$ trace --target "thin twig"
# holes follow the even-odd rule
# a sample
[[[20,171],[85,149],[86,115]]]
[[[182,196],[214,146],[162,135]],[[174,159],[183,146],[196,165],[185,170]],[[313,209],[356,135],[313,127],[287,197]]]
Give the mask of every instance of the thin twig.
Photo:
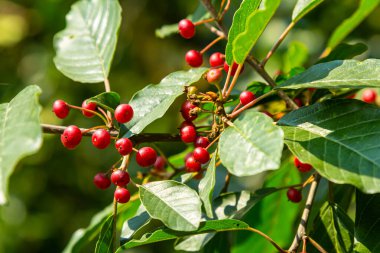
[[[113,238],[112,236],[113,244],[113,252],[117,252],[116,251],[118,247],[118,240],[116,239],[117,229],[116,225],[117,221],[117,203],[116,198],[114,198],[113,203]]]
[[[314,247],[318,250],[320,251],[318,252],[324,253],[328,253],[325,249],[314,240],[310,237],[308,235],[307,238]]]
[[[320,178],[319,174],[315,174],[315,178],[311,185],[304,209],[302,215],[300,223],[298,227],[297,232],[293,241],[293,242],[288,251],[292,253],[296,252],[302,239],[306,234],[306,229],[309,216],[316,192],[320,179]]]
[[[213,18],[208,18],[210,19],[206,19],[198,21],[194,23],[193,22],[194,26],[197,26],[203,24],[209,23],[215,21],[215,19]]]
[[[248,227],[246,230],[256,233],[262,236],[263,237],[273,245],[279,252],[283,253],[287,253],[287,251],[283,249],[274,241],[267,235],[259,230],[255,229],[251,227]]]
[[[218,27],[220,31],[222,31],[225,36],[227,33],[221,21],[216,18],[218,18],[217,16],[218,14],[215,9],[211,2],[211,0],[202,0],[201,2],[210,13],[213,18],[215,19],[217,27]]]
[[[202,55],[214,45],[221,40],[225,38],[222,36],[220,36],[218,37],[207,45],[207,46],[200,51],[200,55],[201,53]]]
[[[229,86],[229,87],[225,95],[224,96],[225,99],[227,99],[232,91],[236,83],[241,71],[243,67],[243,64],[239,64],[237,69],[236,70],[236,71],[230,85]],[[231,66],[230,69],[232,68]]]

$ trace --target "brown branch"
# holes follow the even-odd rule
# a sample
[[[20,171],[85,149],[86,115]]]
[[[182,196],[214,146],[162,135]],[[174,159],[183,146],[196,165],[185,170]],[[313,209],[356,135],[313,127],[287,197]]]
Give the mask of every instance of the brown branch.
[[[140,134],[134,135],[129,138],[129,139],[135,143],[156,142],[176,142],[181,141],[180,136],[175,134],[155,133],[142,133]],[[62,134],[67,127],[65,126],[60,126],[45,124],[41,124],[42,129],[44,133],[53,134]],[[86,131],[89,129],[81,128],[79,129],[83,132],[83,136],[92,136],[92,134],[97,130]],[[119,133],[117,130],[111,130],[109,134],[113,137],[117,137]]]
[[[264,233],[259,230],[256,229],[251,227],[248,227],[246,230],[256,233],[263,237],[273,245],[279,252],[283,253],[287,253],[287,251],[281,248],[274,240]]]
[[[226,30],[223,25],[221,21],[221,20],[218,19],[218,14],[215,9],[211,2],[211,0],[202,0],[201,2],[210,13],[211,15],[215,20],[217,26],[219,30],[223,33],[223,34],[225,38],[227,34]]]
[[[303,211],[300,223],[298,227],[297,232],[293,241],[293,242],[288,251],[290,253],[295,253],[297,250],[303,237],[306,235],[306,229],[309,216],[316,192],[320,179],[320,178],[319,174],[315,174],[315,178],[311,185],[307,198],[304,210]]]

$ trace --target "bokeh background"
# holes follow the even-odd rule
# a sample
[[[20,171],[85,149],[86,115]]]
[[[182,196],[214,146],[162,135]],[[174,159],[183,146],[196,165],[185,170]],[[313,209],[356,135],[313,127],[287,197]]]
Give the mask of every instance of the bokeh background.
[[[17,167],[10,181],[10,205],[0,207],[0,252],[61,252],[76,229],[87,226],[92,216],[110,203],[112,198],[112,190],[100,191],[93,186],[92,179],[95,173],[106,170],[119,158],[111,147],[101,152],[92,147],[89,139],[85,138],[82,144],[74,151],[69,151],[63,148],[57,135],[45,135],[43,148],[36,154],[23,160]],[[74,0],[28,0],[8,1],[0,0],[0,102],[7,102],[28,84],[38,84],[43,90],[40,101],[43,107],[41,122],[62,125],[75,124],[84,127],[89,127],[99,123],[96,119],[83,118],[80,113],[73,112],[64,120],[57,119],[50,110],[54,100],[59,98],[78,105],[85,99],[103,91],[103,84],[78,84],[63,76],[55,67],[53,62],[54,52],[52,40],[55,34],[65,27],[65,16]],[[199,3],[195,0],[177,1],[135,0],[120,0],[123,10],[123,19],[110,76],[111,89],[120,93],[123,102],[127,102],[136,91],[151,83],[157,83],[165,76],[174,71],[186,68],[184,54],[188,49],[202,49],[214,37],[204,28],[198,29],[194,40],[184,40],[178,34],[165,39],[155,38],[155,29],[165,24],[175,23],[194,11]],[[289,40],[298,40],[305,43],[309,51],[308,64],[313,63],[323,50],[328,37],[341,22],[354,11],[358,4],[359,0],[328,0],[300,22],[268,65],[269,70],[273,73],[282,67],[282,55]],[[347,38],[347,42],[364,42],[370,48],[362,57],[380,58],[380,8],[378,8]],[[258,58],[262,58],[288,23],[295,0],[285,0],[254,50]],[[180,98],[163,119],[158,120],[147,128],[146,132],[175,132],[180,120],[179,114]],[[178,152],[178,146],[166,145],[162,147],[169,155]],[[245,71],[245,81],[256,78],[252,71]],[[218,50],[224,52],[224,42],[212,49],[211,53]],[[225,19],[226,27],[231,23],[231,10]],[[234,0],[231,8],[236,8],[240,1]],[[146,247],[143,252],[159,252]],[[162,252],[168,252],[166,246],[162,244]]]

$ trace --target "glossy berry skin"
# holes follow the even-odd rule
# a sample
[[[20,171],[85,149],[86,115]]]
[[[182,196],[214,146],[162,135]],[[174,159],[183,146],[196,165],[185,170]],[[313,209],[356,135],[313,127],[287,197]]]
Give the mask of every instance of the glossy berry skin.
[[[68,149],[74,149],[80,142],[82,138],[82,134],[80,129],[76,126],[72,125],[65,129],[61,136],[61,141],[64,147],[65,147]]]
[[[208,71],[206,75],[206,80],[210,83],[219,83],[222,77],[222,71],[219,69],[212,69]]]
[[[216,52],[212,54],[209,59],[209,63],[211,67],[216,67],[224,65],[225,60],[223,59],[225,58],[224,54],[223,54],[219,52]]]
[[[250,91],[243,91],[240,95],[240,103],[243,105],[245,105],[251,102],[256,98],[254,94]]]
[[[312,168],[312,166],[311,165],[306,163],[302,163],[296,156],[294,159],[294,164],[300,172],[309,172]]]
[[[184,159],[185,164],[187,160],[192,156],[194,155],[192,154],[194,153],[191,152],[187,153]]]
[[[94,111],[96,110],[97,106],[95,103],[91,102],[87,103],[86,101],[83,101],[82,106],[82,108],[89,110]],[[94,114],[90,112],[82,110],[82,114],[86,117],[90,118],[94,116]]]
[[[180,126],[179,128],[181,129],[182,128],[186,126],[190,126],[195,127],[195,125],[190,121],[183,121]]]
[[[185,143],[189,143],[194,142],[197,136],[196,135],[196,131],[195,127],[190,126],[186,126],[180,129],[181,140]]]
[[[69,113],[70,109],[66,102],[62,100],[56,100],[53,104],[53,111],[58,118],[63,119],[67,117]]]
[[[92,143],[96,148],[101,149],[105,149],[110,143],[111,136],[110,135],[108,131],[104,129],[99,129],[95,131],[92,136]]]
[[[154,164],[154,169],[158,171],[162,171],[165,167],[166,165],[165,159],[163,157],[159,156],[158,156]]]
[[[115,144],[115,148],[118,150],[119,154],[123,156],[127,155],[131,153],[133,148],[133,143],[127,138],[122,138],[118,140],[117,140]]]
[[[294,98],[294,102],[296,103],[298,107],[302,107],[303,105],[303,103],[301,99],[299,98]]]
[[[190,65],[192,67],[198,67],[202,65],[203,61],[203,60],[202,56],[200,52],[195,50],[191,50],[187,52],[185,56],[185,59],[189,66]]]
[[[191,21],[187,19],[182,19],[178,24],[178,29],[180,34],[183,38],[188,39],[192,38],[195,34],[195,26],[192,21]]]
[[[111,184],[111,182],[109,178],[103,173],[99,173],[95,175],[93,181],[96,187],[103,190],[108,188]]]
[[[289,188],[287,192],[287,196],[290,201],[295,203],[299,203],[302,199],[302,195],[301,191],[298,190],[292,187],[290,188]]]
[[[234,76],[237,70],[238,66],[238,64],[234,62],[232,66],[231,75]],[[228,66],[227,62],[224,62],[224,69],[227,74],[229,70],[229,64]],[[244,69],[244,64],[243,66],[240,73],[242,73]]]
[[[195,159],[196,160],[202,164],[207,163],[210,159],[210,155],[206,149],[201,147],[194,148],[193,155]]]
[[[144,147],[140,149],[139,149],[136,155],[136,162],[142,167],[148,167],[152,165],[156,162],[157,156],[156,151],[150,147]]]
[[[130,177],[128,173],[128,172],[120,170],[115,170],[111,175],[111,179],[112,183],[113,183],[118,186],[122,187],[126,185],[130,182]]]
[[[186,159],[186,163],[185,164],[187,172],[199,172],[201,169],[201,163],[196,160],[192,154],[191,156]]]
[[[208,138],[207,137],[199,136],[198,136],[194,142],[194,146],[197,147],[206,148],[210,143]]]
[[[114,196],[115,200],[119,203],[127,203],[130,199],[130,193],[127,189],[123,188],[117,188],[114,193]]]
[[[197,118],[197,115],[195,114],[190,114],[190,112],[193,108],[194,109],[198,107],[190,102],[190,101],[187,100],[182,104],[181,109],[181,113],[183,118],[187,121],[192,121]]]
[[[377,95],[376,91],[371,89],[367,89],[366,91],[365,89],[362,95],[362,100],[367,103],[374,103],[376,101]]]
[[[115,114],[115,119],[120,123],[126,123],[130,121],[133,117],[134,113],[133,108],[128,104],[121,104],[115,109],[114,116]]]

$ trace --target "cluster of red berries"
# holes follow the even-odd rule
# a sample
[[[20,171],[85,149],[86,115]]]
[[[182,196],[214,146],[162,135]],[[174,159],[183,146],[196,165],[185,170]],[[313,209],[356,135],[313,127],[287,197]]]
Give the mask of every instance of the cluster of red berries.
[[[290,187],[287,192],[287,196],[289,200],[295,203],[299,203],[302,199],[302,194],[300,190],[293,188],[295,187]],[[306,163],[302,163],[296,156],[294,159],[294,164],[295,166],[300,172],[305,173],[310,171],[311,169],[312,171],[312,165]]]
[[[138,150],[133,148],[133,144],[131,140],[127,138],[120,138],[112,137],[107,126],[99,126],[92,129],[96,129],[92,135],[92,144],[99,149],[104,149],[108,147],[112,139],[117,139],[115,143],[115,147],[121,156],[126,156],[132,153],[133,149],[136,151],[136,162],[142,167],[149,167],[153,165],[155,169],[162,170],[165,166],[165,160],[161,157],[157,157],[156,151],[150,147],[143,147]],[[129,183],[130,179],[128,172],[119,169],[113,171],[109,179],[105,173],[99,173],[94,176],[94,184],[100,189],[107,189],[111,184],[111,180],[117,187],[114,194],[115,199],[120,203],[125,203],[129,201],[130,195],[128,190],[124,187]],[[62,100],[56,100],[53,105],[53,111],[57,117],[63,119],[67,117],[71,108],[81,110],[84,116],[89,117],[100,114],[97,111],[97,104],[92,102],[88,103],[84,101],[81,107],[71,105]],[[83,133],[89,130],[80,130],[76,125],[71,125],[64,130],[61,136],[61,141],[64,147],[68,149],[75,149],[81,141]],[[114,112],[114,117],[118,123],[123,124],[129,122],[133,117],[134,113],[132,107],[127,104],[119,104]],[[105,113],[101,109],[100,112]]]

